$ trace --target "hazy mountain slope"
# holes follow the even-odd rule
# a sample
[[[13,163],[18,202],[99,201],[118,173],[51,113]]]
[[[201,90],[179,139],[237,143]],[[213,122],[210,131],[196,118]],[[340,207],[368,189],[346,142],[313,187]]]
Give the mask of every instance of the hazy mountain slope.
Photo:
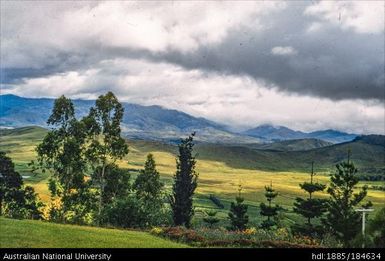
[[[312,149],[324,147],[332,145],[333,143],[317,139],[314,139],[310,138],[308,139],[299,139],[280,141],[271,143],[261,144],[257,144],[252,147],[254,148],[264,150],[286,151],[304,151]]]
[[[350,134],[334,130],[329,130],[331,129],[327,130],[317,131],[306,134],[306,137],[320,139],[326,141],[328,141],[334,143],[340,143],[350,141],[356,138],[358,136],[355,134]]]
[[[225,126],[216,123],[203,118],[198,118],[179,111],[166,109],[159,106],[143,106],[135,104],[123,103],[125,110],[122,126],[123,132],[126,137],[142,139],[147,139],[168,141],[176,140],[185,135],[193,131],[197,132],[199,136],[198,140],[217,143],[254,143],[259,142],[259,139],[232,133],[226,130]],[[46,98],[42,99],[38,99],[24,98],[12,95],[0,95],[0,126],[13,127],[20,127],[34,125],[46,127],[46,122],[51,112],[54,100]],[[90,107],[94,105],[94,101],[90,100],[73,100],[77,116],[81,117],[87,114]]]
[[[309,138],[323,140],[328,142],[337,143],[345,142],[353,140],[358,135],[354,134],[350,134],[334,130],[324,130],[307,133],[299,131],[295,131],[283,126],[262,125],[255,128],[250,129],[241,133],[249,136],[256,137],[261,139],[277,141],[297,139],[307,139]]]
[[[335,164],[347,159],[348,149],[352,153],[351,158],[359,169],[361,173],[365,172],[370,173],[385,173],[385,146],[378,143],[373,143],[372,136],[376,136],[383,144],[385,136],[379,135],[371,135],[358,138],[353,141],[329,146],[305,151],[277,151],[253,149],[239,146],[235,147],[205,144],[200,145],[201,149],[198,154],[205,159],[218,160],[222,159],[230,166],[238,168],[251,168],[265,170],[304,170],[309,169],[312,161],[315,161],[315,165],[319,169],[327,170],[334,169]]]
[[[303,133],[299,131],[295,131],[283,126],[275,126],[277,127],[270,125],[262,125],[255,128],[244,131],[243,134],[249,135],[250,136],[262,138],[268,140],[277,140],[298,139],[303,138]]]

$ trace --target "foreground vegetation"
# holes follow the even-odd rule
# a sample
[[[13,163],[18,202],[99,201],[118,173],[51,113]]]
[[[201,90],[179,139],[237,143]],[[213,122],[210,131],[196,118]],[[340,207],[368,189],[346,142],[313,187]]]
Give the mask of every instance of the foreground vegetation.
[[[187,245],[160,238],[145,232],[103,228],[58,224],[39,221],[27,220],[20,220],[0,218],[0,226],[1,230],[0,237],[0,248],[91,248],[173,248],[188,247]]]

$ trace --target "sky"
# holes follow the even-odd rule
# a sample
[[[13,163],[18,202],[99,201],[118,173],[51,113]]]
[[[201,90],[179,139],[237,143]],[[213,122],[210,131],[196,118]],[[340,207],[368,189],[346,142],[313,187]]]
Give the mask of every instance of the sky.
[[[63,94],[71,98],[94,99],[101,94],[112,91],[123,101],[145,105],[157,105],[181,111],[231,126],[235,129],[240,130],[264,124],[281,125],[303,131],[330,129],[362,134],[376,133],[385,134],[384,20],[384,1],[292,1],[288,2],[276,1],[206,1],[135,2],[131,1],[1,1],[1,77],[0,82],[1,94],[9,93],[27,97],[57,97]]]

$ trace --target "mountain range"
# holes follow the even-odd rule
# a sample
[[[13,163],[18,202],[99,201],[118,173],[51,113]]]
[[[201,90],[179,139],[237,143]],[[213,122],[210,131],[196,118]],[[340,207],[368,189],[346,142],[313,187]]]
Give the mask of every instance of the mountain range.
[[[122,102],[125,111],[122,123],[122,129],[125,136],[129,138],[157,140],[173,142],[193,131],[197,132],[197,140],[203,142],[233,144],[252,144],[269,143],[273,141],[298,140],[302,147],[304,143],[303,139],[312,139],[309,143],[311,148],[327,146],[329,142],[334,143],[346,142],[354,139],[358,135],[331,130],[319,131],[308,133],[292,130],[283,126],[262,125],[255,128],[238,133],[229,130],[231,127],[214,122],[201,117],[195,117],[180,111],[168,109],[158,106],[146,106]],[[0,127],[4,128],[9,127],[13,128],[27,126],[36,126],[47,127],[46,122],[52,110],[54,99],[48,98],[26,98],[8,94],[6,95],[0,95]],[[95,101],[91,100],[78,100],[73,100],[76,110],[77,117],[81,117],[87,114],[91,106],[93,106]]]
[[[333,143],[338,143],[351,141],[359,135],[354,134],[350,134],[330,129],[311,132],[309,133],[298,131],[293,130],[283,126],[262,125],[255,128],[247,130],[241,133],[243,134],[254,137],[264,140],[277,141],[291,140],[304,139],[316,139],[325,141]]]

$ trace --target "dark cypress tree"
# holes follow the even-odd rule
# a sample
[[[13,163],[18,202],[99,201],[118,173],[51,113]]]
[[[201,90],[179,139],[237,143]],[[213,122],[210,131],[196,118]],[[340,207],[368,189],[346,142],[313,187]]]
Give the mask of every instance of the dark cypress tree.
[[[248,207],[247,205],[243,203],[244,199],[241,194],[242,189],[241,185],[239,185],[238,194],[236,198],[235,197],[235,202],[232,202],[230,207],[230,211],[228,214],[228,216],[230,220],[230,230],[238,230],[242,231],[246,229],[248,221],[249,221],[247,213]]]
[[[188,138],[182,139],[180,144],[178,145],[179,153],[176,160],[177,168],[176,173],[174,177],[173,192],[170,198],[170,204],[172,209],[173,215],[173,219],[174,225],[178,226],[183,225],[190,228],[192,218],[194,214],[193,205],[193,195],[195,190],[197,186],[197,182],[198,174],[195,170],[195,166],[196,162],[195,157],[193,154],[193,149],[194,145],[193,140],[195,133],[192,133]]]
[[[312,162],[312,167],[310,175],[310,182],[305,182],[299,185],[303,190],[307,192],[309,196],[305,199],[297,197],[293,207],[294,212],[304,217],[308,221],[304,224],[296,224],[292,227],[295,232],[307,235],[320,234],[322,233],[322,227],[313,224],[312,219],[321,217],[325,213],[327,200],[313,197],[313,193],[322,191],[327,187],[324,185],[316,182],[312,182],[315,175],[314,170],[314,162]]]
[[[279,205],[272,206],[272,201],[276,198],[278,194],[273,188],[272,181],[270,185],[271,186],[265,186],[265,196],[268,202],[268,204],[262,203],[260,205],[260,210],[261,208],[260,214],[267,217],[268,218],[261,223],[261,227],[264,228],[268,229],[277,224],[276,220],[273,219],[278,215],[278,213],[281,208]]]
[[[350,160],[350,151],[349,153],[347,161],[336,165],[337,171],[331,175],[331,182],[327,191],[330,196],[328,203],[328,212],[325,219],[323,221],[327,229],[339,239],[343,242],[344,246],[350,246],[350,241],[359,234],[361,226],[361,217],[360,213],[355,211],[355,207],[367,196],[367,188],[363,187],[358,193],[354,193],[354,189],[359,181],[357,174],[357,169]]]

